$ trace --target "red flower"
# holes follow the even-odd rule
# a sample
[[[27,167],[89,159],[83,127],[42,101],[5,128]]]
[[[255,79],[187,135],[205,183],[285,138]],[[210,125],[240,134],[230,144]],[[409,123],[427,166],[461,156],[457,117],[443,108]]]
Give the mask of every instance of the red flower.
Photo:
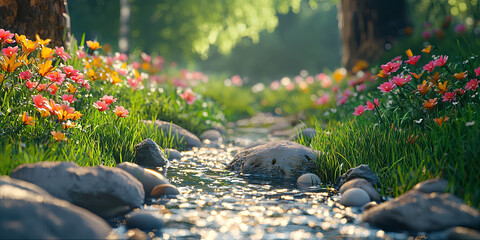
[[[389,81],[387,82],[385,82],[378,87],[376,87],[384,93],[387,93],[393,90],[395,86],[395,84],[393,82]]]
[[[75,76],[78,76],[79,72],[80,71],[75,69],[71,66],[65,66],[64,68],[63,66],[63,71],[66,75],[66,77],[71,78]]]
[[[434,61],[431,61],[428,63],[424,66],[423,65],[423,69],[429,72],[432,72],[434,70],[435,66],[435,65]]]
[[[73,94],[68,95],[66,94],[65,93],[62,97],[63,100],[68,102],[71,103],[72,103],[78,99],[74,98]]]
[[[446,102],[450,102],[455,100],[455,93],[453,92],[446,92],[443,96],[443,100],[441,101]]]
[[[48,99],[44,97],[40,94],[36,95],[33,95],[32,98],[34,103],[36,107],[37,108],[42,109],[46,108],[46,104],[48,103]]]
[[[383,74],[389,75],[391,73],[396,72],[399,68],[401,66],[402,62],[401,61],[399,62],[389,62],[384,65],[381,65],[382,71],[383,69]]]
[[[393,77],[392,81],[398,86],[401,87],[405,85],[409,82],[411,81],[411,77],[412,76],[408,75],[405,77],[401,77],[397,76]]]
[[[8,46],[10,47],[4,48],[2,50],[3,54],[7,57],[12,57],[12,55],[17,53],[18,51],[18,46],[12,47]]]
[[[479,67],[474,70],[477,77],[478,76],[480,75],[480,67]]]
[[[448,60],[448,56],[443,55],[441,56],[437,59],[434,62],[434,66],[439,66],[441,67],[445,65],[447,60]]]
[[[65,79],[65,74],[62,73],[58,71],[54,71],[48,74],[47,74],[46,78],[50,79],[51,82],[54,82],[61,85]]]
[[[476,90],[479,86],[479,81],[476,79],[471,79],[466,85],[465,89],[468,90],[476,91]]]
[[[12,39],[14,35],[13,33],[10,33],[10,31],[5,31],[4,29],[0,29],[0,42],[3,43],[12,43],[13,41],[13,39]]]
[[[130,111],[126,110],[123,106],[116,106],[114,112],[118,117],[127,117],[129,112]]]
[[[21,79],[26,80],[28,80],[32,77],[32,73],[28,70],[23,72],[22,73],[21,71],[19,75]]]
[[[416,65],[416,64],[420,58],[421,56],[419,55],[414,56],[409,57],[409,59],[404,62],[407,63],[411,65]]]
[[[180,95],[189,105],[193,104],[196,99],[193,93],[190,89],[187,89],[185,92]]]

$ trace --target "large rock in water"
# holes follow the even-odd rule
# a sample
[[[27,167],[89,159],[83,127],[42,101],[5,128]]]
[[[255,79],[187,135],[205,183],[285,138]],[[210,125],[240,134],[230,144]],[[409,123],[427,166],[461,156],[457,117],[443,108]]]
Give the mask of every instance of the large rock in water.
[[[387,231],[431,232],[458,226],[478,229],[480,226],[480,213],[475,209],[465,204],[462,200],[451,194],[447,193],[432,192],[428,189],[429,193],[417,190],[421,188],[421,183],[413,189],[398,197],[391,201],[385,202],[369,209],[362,215],[362,221],[383,229]]]
[[[102,217],[112,217],[120,215],[140,206],[144,203],[144,192],[142,184],[134,177],[121,169],[103,166],[91,167],[81,167],[74,163],[70,162],[40,162],[38,163],[21,165],[12,171],[11,177],[33,183],[37,185],[45,190],[55,197],[68,201],[78,206],[85,208]]]
[[[288,141],[278,141],[245,149],[235,155],[233,160],[228,164],[227,169],[247,174],[250,174],[263,177],[284,178],[290,178],[297,177],[305,173],[312,172],[316,165],[316,157],[312,149],[296,143]]]
[[[201,144],[201,142],[199,138],[195,135],[187,130],[177,125],[172,123],[159,120],[155,120],[153,123],[151,120],[144,120],[143,122],[148,125],[152,124],[165,135],[170,136],[172,136],[175,140],[173,141],[178,141],[182,144],[184,145],[187,150],[191,150],[193,147],[200,148]]]
[[[165,169],[168,165],[169,161],[164,154],[160,149],[156,142],[149,138],[147,138],[140,143],[136,145],[135,144],[134,162],[139,165],[145,167],[149,168],[162,167]]]
[[[112,229],[104,220],[92,213],[82,208],[76,206],[66,201],[55,198],[39,187],[34,184],[4,176],[0,176],[0,238],[5,239],[69,239],[73,238],[80,239],[105,239],[113,236],[111,234]]]
[[[156,185],[169,184],[169,181],[161,174],[155,171],[148,169],[143,168],[141,167],[136,164],[128,162],[123,162],[125,163],[118,164],[117,167],[127,172],[136,178],[142,183],[145,193],[146,196],[150,196],[150,194]]]

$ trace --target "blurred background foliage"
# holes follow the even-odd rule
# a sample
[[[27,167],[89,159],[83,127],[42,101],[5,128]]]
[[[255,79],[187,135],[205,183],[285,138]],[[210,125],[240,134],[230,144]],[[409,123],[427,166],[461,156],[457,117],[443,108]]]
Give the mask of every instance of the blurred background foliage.
[[[337,18],[337,1],[333,0],[163,0],[130,0],[130,52],[141,51],[162,55],[167,60],[176,62],[179,66],[211,73],[231,75],[238,74],[248,83],[267,82],[286,76],[295,76],[303,69],[312,74],[339,67],[342,50]],[[408,7],[408,21],[414,32],[408,40],[402,39],[403,45],[395,42],[386,51],[385,57],[400,55],[406,48],[421,47],[425,40],[421,35],[426,21],[437,27],[448,16],[453,16],[453,22],[462,23],[475,31],[474,38],[466,38],[465,42],[478,41],[479,31],[477,27],[480,5],[479,0],[405,0]],[[114,50],[118,50],[120,0],[83,0],[81,1],[68,1],[73,34],[78,38],[85,33],[87,39],[96,39],[101,42],[110,44]],[[446,38],[455,42],[456,38],[447,35]],[[443,44],[447,47],[455,48],[454,44]],[[437,44],[433,38],[429,40]]]

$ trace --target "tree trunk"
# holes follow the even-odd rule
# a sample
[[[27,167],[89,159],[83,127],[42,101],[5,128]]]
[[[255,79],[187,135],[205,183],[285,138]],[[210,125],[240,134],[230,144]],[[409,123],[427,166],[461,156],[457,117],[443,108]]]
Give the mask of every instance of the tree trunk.
[[[129,0],[120,0],[120,22],[119,37],[119,41],[118,43],[119,47],[119,51],[123,53],[128,53],[129,49],[129,25],[131,9],[130,10]]]
[[[391,48],[391,42],[404,28],[407,24],[406,15],[406,0],[387,1],[383,0],[340,0],[338,8],[338,15],[339,27],[341,34],[343,49],[342,64],[350,71],[358,60],[366,60],[370,62],[378,59],[385,49]]]
[[[69,40],[70,34],[70,21],[68,13],[67,4],[67,0],[0,0],[0,28],[11,31],[11,32],[26,35],[28,39],[35,40],[35,34],[37,34],[43,39],[52,39],[52,45],[59,46],[63,46]]]

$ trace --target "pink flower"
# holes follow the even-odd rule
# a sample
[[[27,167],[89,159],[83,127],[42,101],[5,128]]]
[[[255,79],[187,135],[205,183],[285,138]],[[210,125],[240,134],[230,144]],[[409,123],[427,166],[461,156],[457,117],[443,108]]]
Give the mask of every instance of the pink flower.
[[[66,51],[65,53],[64,47],[55,47],[55,53],[61,58],[65,61],[68,61],[66,60],[71,59],[71,57]]]
[[[435,62],[433,61],[431,61],[428,63],[424,66],[423,65],[423,69],[429,72],[432,72],[433,71],[435,67]]]
[[[84,81],[81,83],[82,87],[88,90],[90,89],[90,85],[88,81],[84,80],[86,81]]]
[[[376,106],[379,106],[379,99],[374,99],[374,102]]]
[[[74,98],[73,94],[68,95],[66,94],[65,93],[62,97],[63,100],[68,102],[71,103],[72,103],[78,99]]]
[[[407,63],[411,65],[416,65],[416,64],[420,58],[422,56],[418,55],[415,55],[417,56],[413,56],[409,57],[409,60],[406,60],[405,63]]]
[[[74,69],[73,66],[68,65],[68,66],[63,67],[63,71],[66,75],[66,77],[71,78],[78,75],[79,74],[79,70]]]
[[[4,29],[0,29],[0,42],[3,43],[12,43],[13,41],[13,39],[12,39],[14,35],[13,33],[10,33],[10,31],[5,31]]]
[[[476,79],[471,79],[466,85],[465,89],[468,90],[476,91],[476,89],[477,89],[479,85],[479,81]]]
[[[443,96],[443,100],[441,101],[446,102],[450,102],[455,100],[455,93],[453,92],[446,92]]]
[[[108,105],[109,105],[115,102],[116,102],[117,98],[113,98],[113,96],[105,95],[99,100],[105,101],[104,102]]]
[[[477,77],[478,76],[480,75],[480,67],[479,67],[474,70]]]
[[[402,62],[401,61],[399,62],[389,62],[384,65],[381,65],[381,67],[383,71],[384,74],[390,75],[390,73],[396,72],[399,68],[401,66]]]
[[[144,62],[150,62],[151,60],[151,56],[149,56],[149,55],[145,53],[141,53],[141,57]]]
[[[274,91],[279,89],[281,85],[279,81],[277,80],[273,81],[270,83],[270,89]]]
[[[364,105],[360,105],[357,107],[355,107],[355,110],[353,114],[354,115],[358,116],[363,115],[363,114],[365,110],[365,106]]]
[[[128,60],[128,56],[126,54],[122,53],[123,54],[119,54],[117,58],[119,60],[123,62],[127,61]]]
[[[327,94],[325,94],[315,100],[315,105],[318,105],[319,106],[327,104],[330,98],[331,97]]]
[[[340,99],[340,100],[337,101],[337,105],[341,105],[346,104],[344,103],[348,100],[348,96],[343,95]]]
[[[21,71],[19,75],[21,79],[26,80],[28,80],[32,77],[32,73],[28,70],[23,72],[22,73]]]
[[[365,90],[366,89],[366,85],[362,83],[362,84],[356,86],[356,88],[357,92],[361,92]]]
[[[460,89],[455,89],[454,91],[456,95],[461,96],[464,94],[465,94],[466,90],[465,89],[459,88]]]
[[[234,86],[241,86],[243,85],[243,81],[239,75],[235,75],[231,77],[231,81]]]
[[[62,73],[58,71],[54,71],[50,73],[46,76],[46,78],[50,79],[51,82],[54,82],[58,84],[62,84],[65,79],[65,74]]]
[[[135,61],[132,63],[132,67],[135,69],[139,69],[141,66],[141,64],[139,62]]]
[[[77,50],[77,52],[76,53],[78,58],[85,58],[86,57],[86,53],[85,52],[81,50]]]
[[[185,91],[180,95],[187,103],[188,104],[190,105],[193,104],[196,99],[193,93],[190,89],[188,89]]]
[[[458,34],[463,34],[466,30],[466,26],[463,24],[457,24],[454,28],[454,32]]]
[[[429,31],[425,31],[422,33],[422,37],[425,39],[427,39],[431,38],[431,33]]]
[[[412,76],[408,75],[405,77],[401,76],[403,77],[397,76],[393,77],[392,81],[398,86],[401,87],[405,85],[409,82],[411,81],[411,77]]]
[[[8,46],[10,47],[4,48],[2,50],[3,54],[8,57],[12,57],[12,55],[17,53],[18,49],[18,46],[12,47]]]
[[[443,55],[441,56],[437,59],[434,62],[434,66],[439,66],[441,67],[445,65],[448,58],[448,56]]]
[[[393,82],[389,81],[387,82],[385,82],[381,84],[378,88],[380,90],[384,93],[387,93],[393,90],[396,85]]]
[[[98,101],[94,103],[93,106],[99,110],[101,112],[108,110],[109,110],[109,108],[106,102],[104,101]]]
[[[332,89],[333,92],[336,93],[339,91],[339,87],[337,86],[333,86]]]
[[[71,75],[70,78],[75,82],[79,84],[83,84],[84,80],[84,75],[81,73],[76,74],[78,75]]]
[[[398,56],[394,58],[390,61],[393,62],[401,61],[402,57],[400,56]]]

